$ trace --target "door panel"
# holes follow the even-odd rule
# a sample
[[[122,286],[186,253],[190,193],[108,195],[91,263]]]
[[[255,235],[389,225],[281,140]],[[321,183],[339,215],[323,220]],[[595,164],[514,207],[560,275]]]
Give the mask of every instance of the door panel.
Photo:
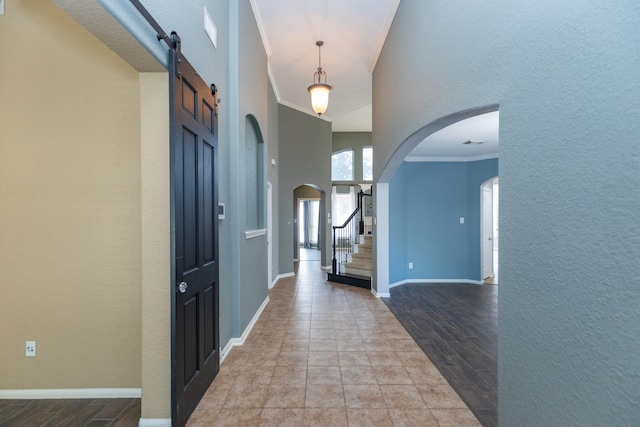
[[[216,101],[215,93],[199,76],[178,50],[171,51],[170,72],[173,81],[171,87],[172,113],[171,121],[173,229],[175,266],[175,288],[173,300],[172,350],[172,411],[173,425],[184,426],[189,417],[213,380],[219,369],[219,339],[218,310],[219,306],[218,259],[218,222],[216,208],[218,204],[217,175],[217,120],[215,111]]]
[[[214,224],[217,224],[217,214],[214,207],[214,183],[210,180],[205,180],[203,184],[203,217],[204,231],[203,236],[204,242],[204,247],[203,260],[205,264],[215,261],[215,250],[217,238],[216,230],[214,230]],[[205,143],[203,146],[203,172],[204,176],[213,176],[214,164],[215,157],[214,155],[215,147]]]
[[[182,207],[184,216],[182,225],[184,238],[182,247],[184,260],[184,269],[189,270],[197,267],[198,235],[197,184],[198,179],[197,166],[198,162],[197,155],[197,137],[186,129],[183,129],[182,147],[183,167],[182,187],[183,191]]]
[[[197,347],[198,333],[198,305],[197,298],[194,297],[184,303],[184,345],[185,349],[184,372],[184,381],[187,385],[197,373],[198,367],[197,352],[190,352],[185,350],[187,349]]]

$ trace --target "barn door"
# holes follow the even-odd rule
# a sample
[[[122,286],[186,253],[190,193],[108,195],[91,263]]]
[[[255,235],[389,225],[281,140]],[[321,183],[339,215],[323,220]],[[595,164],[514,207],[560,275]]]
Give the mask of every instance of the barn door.
[[[180,52],[180,39],[172,33],[177,48],[170,50],[170,73],[172,176],[173,192],[172,196],[174,236],[175,285],[173,302],[172,353],[172,409],[173,425],[184,426],[186,422],[218,372],[220,353],[219,349],[218,298],[219,291],[218,240],[217,137],[216,96],[215,87],[206,84]]]

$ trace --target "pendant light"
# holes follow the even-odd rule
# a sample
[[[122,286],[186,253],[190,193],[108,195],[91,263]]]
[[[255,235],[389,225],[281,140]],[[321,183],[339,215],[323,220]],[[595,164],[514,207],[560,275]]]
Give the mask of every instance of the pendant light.
[[[318,46],[319,54],[319,64],[317,69],[314,74],[314,83],[307,88],[311,96],[311,101],[314,112],[320,116],[327,110],[329,98],[329,93],[333,87],[326,83],[327,77],[326,73],[321,66],[321,48],[324,44],[323,41],[317,41],[316,44]],[[321,82],[323,78],[325,82]]]

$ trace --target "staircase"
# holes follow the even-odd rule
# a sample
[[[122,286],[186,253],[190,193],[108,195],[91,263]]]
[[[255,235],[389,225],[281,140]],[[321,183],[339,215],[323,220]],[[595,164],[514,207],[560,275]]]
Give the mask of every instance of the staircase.
[[[363,288],[371,289],[372,274],[373,270],[372,253],[371,216],[365,216],[364,208],[368,205],[363,202],[363,198],[370,198],[372,194],[367,194],[360,191],[358,198],[358,206],[343,225],[333,226],[333,253],[332,270],[328,275],[328,281],[340,283]]]
[[[372,235],[360,235],[359,237],[360,243],[354,245],[354,252],[351,253],[351,260],[343,265],[345,275],[346,274],[368,278],[372,276],[373,265],[372,262]]]
[[[358,238],[359,243],[353,244],[350,252],[345,254],[343,258],[344,262],[337,264],[335,272],[328,272],[328,280],[333,282],[340,283],[367,289],[371,289],[371,281],[373,269],[372,252],[372,235],[359,235]]]

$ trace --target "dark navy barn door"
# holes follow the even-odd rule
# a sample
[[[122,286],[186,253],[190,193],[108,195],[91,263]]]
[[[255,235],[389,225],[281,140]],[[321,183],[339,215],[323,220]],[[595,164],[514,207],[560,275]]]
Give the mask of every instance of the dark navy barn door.
[[[218,242],[217,138],[216,95],[214,90],[206,84],[180,52],[178,39],[178,49],[170,51],[170,84],[172,108],[171,133],[172,164],[175,272],[172,336],[173,424],[183,427],[218,372],[220,355],[219,347],[218,302],[219,287]]]

